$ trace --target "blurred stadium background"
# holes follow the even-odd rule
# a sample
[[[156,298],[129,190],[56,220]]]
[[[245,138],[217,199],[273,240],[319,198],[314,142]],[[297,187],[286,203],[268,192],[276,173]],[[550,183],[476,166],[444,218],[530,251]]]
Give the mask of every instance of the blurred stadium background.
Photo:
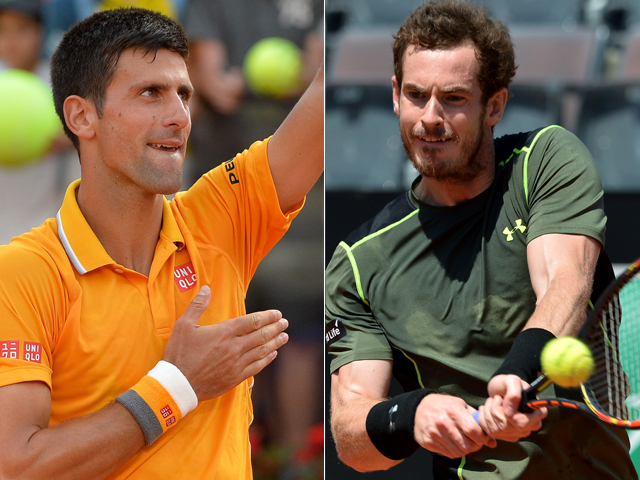
[[[587,146],[594,157],[603,182],[608,223],[606,248],[617,270],[623,269],[639,255],[640,225],[633,220],[640,210],[640,0],[473,0],[509,25],[514,43],[518,69],[503,119],[494,131],[496,137],[558,123],[576,134]],[[358,225],[373,216],[382,206],[408,188],[416,173],[406,156],[400,140],[397,119],[392,109],[392,36],[412,10],[423,2],[419,0],[326,0],[326,52],[327,75],[326,108],[326,172],[325,252],[327,263],[338,243]],[[429,453],[420,451],[388,473],[380,472],[365,475],[370,480],[388,478],[429,479],[431,470]],[[338,462],[333,441],[327,429],[325,478],[346,480],[364,477]],[[640,437],[631,434],[632,454],[636,466],[640,468]],[[326,399],[330,393],[327,357]],[[391,394],[401,392],[394,383]],[[325,417],[329,418],[329,402]]]

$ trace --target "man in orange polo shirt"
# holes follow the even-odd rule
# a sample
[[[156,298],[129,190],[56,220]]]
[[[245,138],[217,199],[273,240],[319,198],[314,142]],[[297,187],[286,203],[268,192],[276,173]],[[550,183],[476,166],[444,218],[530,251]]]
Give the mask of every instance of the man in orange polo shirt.
[[[179,190],[187,139],[190,131],[189,101],[193,91],[187,72],[187,37],[175,21],[140,8],[100,12],[74,26],[65,36],[52,59],[54,101],[66,131],[80,154],[82,179],[70,185],[58,216],[0,249],[0,478],[182,478],[249,479],[251,473],[248,427],[252,419],[250,392],[253,377],[276,357],[278,348],[287,342],[286,321],[277,309],[245,315],[244,299],[248,284],[260,260],[286,231],[323,167],[323,76],[321,72],[284,123],[271,138],[255,145],[201,178],[192,188],[169,201],[163,197]]]

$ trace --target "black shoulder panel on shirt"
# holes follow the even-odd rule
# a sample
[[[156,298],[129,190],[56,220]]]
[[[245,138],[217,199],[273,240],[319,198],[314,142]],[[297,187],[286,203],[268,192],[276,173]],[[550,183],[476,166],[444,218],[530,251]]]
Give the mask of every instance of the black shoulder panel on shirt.
[[[521,150],[524,146],[530,146],[538,133],[546,127],[542,127],[531,131],[505,135],[494,140],[496,164],[506,160],[511,155],[515,149]],[[562,128],[557,126],[555,127]]]
[[[410,193],[406,192],[401,195],[390,202],[374,217],[359,227],[346,237],[345,242],[350,246],[362,239],[402,219],[417,208],[412,204],[409,198]]]
[[[530,145],[536,135],[542,128],[540,128],[532,131],[506,135],[499,138],[495,139],[494,143],[495,151],[496,164],[502,161],[509,157],[515,149],[522,149],[522,147]]]

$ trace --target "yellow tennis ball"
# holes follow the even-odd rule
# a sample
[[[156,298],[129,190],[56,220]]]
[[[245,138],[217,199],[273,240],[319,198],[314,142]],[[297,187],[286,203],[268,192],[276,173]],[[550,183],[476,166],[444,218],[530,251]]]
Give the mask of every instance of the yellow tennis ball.
[[[243,65],[244,75],[249,89],[256,95],[279,98],[285,98],[297,92],[301,84],[301,76],[303,65],[300,49],[291,41],[278,37],[269,37],[261,40],[254,44],[247,53]]]
[[[590,350],[584,343],[577,339],[572,337],[563,337],[550,340],[543,349],[541,355],[541,364],[543,373],[554,383],[563,387],[576,387],[589,378],[594,368],[594,361]]]
[[[7,69],[0,72],[0,167],[21,167],[42,158],[46,153],[55,137],[62,133],[62,125],[55,111],[50,88],[45,82],[32,73],[16,69]]]

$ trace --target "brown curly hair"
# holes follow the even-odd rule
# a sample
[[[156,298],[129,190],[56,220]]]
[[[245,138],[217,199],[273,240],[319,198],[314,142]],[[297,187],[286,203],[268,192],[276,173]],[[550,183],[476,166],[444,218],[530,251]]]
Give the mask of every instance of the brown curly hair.
[[[404,55],[410,45],[428,49],[442,49],[456,47],[468,42],[473,44],[479,67],[478,79],[483,93],[483,101],[487,101],[493,94],[503,88],[508,88],[516,71],[514,48],[507,26],[502,22],[490,17],[484,8],[452,0],[443,0],[426,3],[417,8],[408,18],[398,32],[393,45],[394,71],[398,85],[402,85]]]

